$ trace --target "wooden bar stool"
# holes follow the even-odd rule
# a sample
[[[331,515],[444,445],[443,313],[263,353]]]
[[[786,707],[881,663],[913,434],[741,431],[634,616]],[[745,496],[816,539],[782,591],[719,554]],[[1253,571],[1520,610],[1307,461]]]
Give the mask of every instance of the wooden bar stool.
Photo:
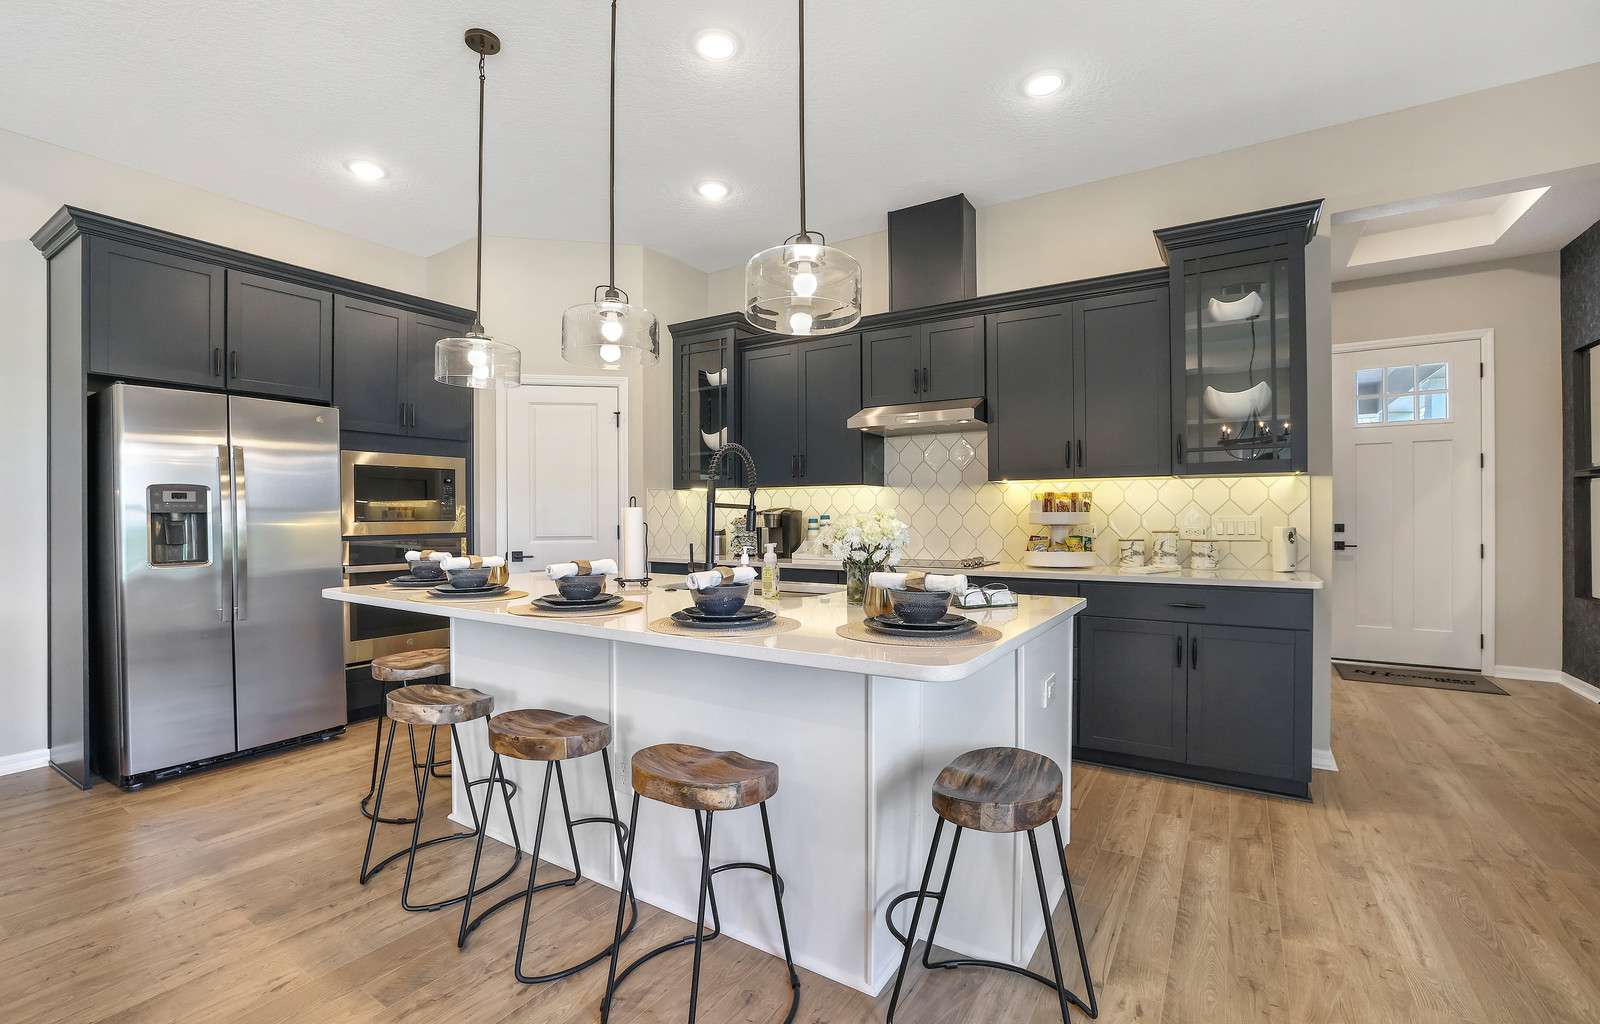
[[[988,967],[1023,975],[1057,992],[1063,1024],[1069,1024],[1069,1003],[1096,1019],[1098,1010],[1066,859],[1058,815],[1063,797],[1063,774],[1049,757],[1014,747],[989,747],[963,753],[940,772],[933,785],[932,802],[938,817],[920,888],[897,896],[886,909],[887,927],[904,946],[885,1022],[892,1022],[925,898],[936,903],[922,962],[925,968]],[[931,960],[931,952],[963,829],[994,833],[1027,832],[1053,971],[1052,979],[1008,963],[974,959]],[[1069,990],[1064,982],[1035,830],[1048,821],[1052,826],[1087,995],[1087,1004]],[[956,825],[939,892],[928,889],[945,821]],[[896,905],[912,897],[916,900],[908,933],[901,934],[891,918]]]
[[[645,747],[634,754],[631,764],[633,795],[623,866],[623,891],[619,899],[607,986],[601,1006],[603,1024],[608,1021],[612,997],[628,975],[643,964],[666,951],[692,945],[694,952],[687,1021],[695,1022],[703,943],[717,938],[721,932],[712,876],[735,868],[762,871],[770,876],[792,994],[785,1024],[792,1024],[798,1009],[800,981],[793,962],[783,908],[783,881],[777,872],[766,801],[778,791],[779,766],[730,751],[714,751],[687,744],[668,743]],[[700,885],[695,934],[661,945],[639,956],[618,974],[625,903],[630,892],[632,860],[637,843],[637,820],[641,797],[694,811],[701,854]],[[759,806],[769,863],[737,862],[711,866],[712,821],[714,813],[752,806]],[[711,933],[703,931],[708,898],[713,919]]]
[[[544,781],[526,891],[505,897],[475,918],[471,916],[473,894],[487,826],[487,813],[480,824],[471,873],[458,936],[458,949],[464,946],[468,934],[493,912],[520,900],[524,905],[514,970],[517,981],[527,984],[550,982],[577,974],[612,954],[610,945],[582,962],[551,973],[529,976],[522,969],[534,893],[558,886],[575,886],[582,876],[573,827],[584,824],[610,824],[615,831],[619,856],[625,856],[626,827],[620,820],[609,763],[610,726],[590,717],[543,709],[528,709],[503,712],[489,719],[487,729],[493,758],[488,779],[490,786],[506,782],[502,757],[545,763]],[[611,815],[571,818],[561,762],[598,753],[601,757]],[[537,878],[552,773],[557,783],[573,864],[573,877],[539,884]],[[623,936],[630,934],[637,920],[637,904],[629,887],[623,891],[633,906],[632,917]]]
[[[450,670],[450,652],[448,648],[424,648],[415,650],[381,655],[372,659],[370,669],[373,679],[379,683],[385,697],[395,687],[409,683],[446,676]],[[370,819],[372,815],[369,805],[374,795],[377,785],[382,734],[381,728],[375,728],[369,789],[360,802],[361,815]],[[417,758],[413,731],[408,729],[414,773],[422,764]],[[450,759],[435,763],[433,777],[441,780],[449,778],[448,774],[441,773],[437,769],[451,766]],[[381,819],[384,824],[413,824],[413,818],[402,816]]]
[[[472,794],[474,786],[489,785],[489,777],[474,780],[464,775],[464,786],[474,825],[473,831],[455,832],[419,842],[429,781],[434,765],[434,742],[438,728],[447,726],[458,764],[461,752],[458,730],[459,725],[488,717],[492,710],[492,697],[474,689],[436,684],[422,683],[405,686],[388,694],[385,705],[389,728],[359,879],[363,885],[390,863],[405,855],[406,869],[400,904],[407,911],[434,911],[466,901],[472,890],[450,899],[417,905],[410,903],[409,894],[417,851],[440,843],[478,837],[492,808],[494,789],[487,789],[481,818]],[[410,731],[423,726],[429,728],[426,763],[412,768],[418,798],[409,845],[369,867],[377,828],[381,820],[381,807],[397,725],[404,722]],[[502,778],[499,787],[511,830],[515,852],[513,863],[499,877],[476,892],[485,892],[509,878],[522,858],[510,797],[515,790],[514,784]]]

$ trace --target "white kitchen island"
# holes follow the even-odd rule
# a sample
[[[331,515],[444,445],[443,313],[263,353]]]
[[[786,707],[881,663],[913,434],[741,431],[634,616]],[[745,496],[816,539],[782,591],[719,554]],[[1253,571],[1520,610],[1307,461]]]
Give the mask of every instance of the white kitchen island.
[[[901,949],[884,925],[883,910],[893,896],[917,886],[935,822],[929,792],[936,773],[958,753],[984,746],[1020,746],[1054,758],[1070,782],[1074,616],[1085,606],[1079,598],[1023,597],[1018,608],[966,613],[1001,631],[1000,640],[985,646],[935,648],[879,645],[839,637],[834,629],[863,613],[847,605],[844,592],[784,595],[763,603],[802,624],[795,631],[763,637],[663,635],[646,625],[690,603],[688,593],[662,589],[676,578],[662,577],[643,595],[644,611],[598,619],[531,618],[507,613],[507,603],[460,603],[384,586],[329,588],[326,599],[435,613],[451,620],[453,682],[491,694],[497,711],[540,707],[585,714],[612,724],[611,762],[623,817],[629,802],[629,757],[644,746],[671,741],[739,751],[780,765],[780,787],[768,804],[795,961],[811,971],[874,995],[892,978]],[[1042,920],[1024,837],[974,834],[964,840],[939,931],[939,945],[971,956],[1025,964],[1042,935]],[[694,921],[700,855],[692,813],[644,800],[641,804],[633,880],[640,900]],[[781,956],[769,881],[760,872],[718,874],[715,885],[726,934]],[[718,814],[712,862],[765,861],[758,811],[751,809]],[[565,775],[573,817],[608,814],[600,757],[567,763]],[[611,829],[587,825],[577,830],[584,877],[616,887],[621,874]],[[455,771],[453,819],[470,826],[461,778],[488,774],[489,756],[482,722],[462,728],[463,762]],[[513,802],[524,847],[531,845],[542,779],[542,765],[502,759],[520,789]],[[571,868],[565,831],[556,813],[548,821],[541,858]],[[555,591],[544,577],[513,573],[511,587],[537,595]],[[488,832],[504,843],[511,837],[498,804]],[[594,922],[596,949],[609,940],[610,918]],[[1047,870],[1053,903],[1061,897],[1060,879]],[[1069,831],[1069,799],[1063,799],[1060,824]],[[903,930],[911,911],[896,911]]]

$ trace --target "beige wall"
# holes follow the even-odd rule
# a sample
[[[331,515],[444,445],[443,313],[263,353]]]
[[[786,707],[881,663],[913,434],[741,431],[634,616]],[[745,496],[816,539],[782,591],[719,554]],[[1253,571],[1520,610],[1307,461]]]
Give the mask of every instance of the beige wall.
[[[1559,254],[1549,253],[1495,263],[1339,284],[1333,290],[1333,337],[1338,344],[1482,328],[1494,329],[1496,576],[1496,662],[1507,666],[1559,669],[1561,637],[1561,379],[1559,305]]]

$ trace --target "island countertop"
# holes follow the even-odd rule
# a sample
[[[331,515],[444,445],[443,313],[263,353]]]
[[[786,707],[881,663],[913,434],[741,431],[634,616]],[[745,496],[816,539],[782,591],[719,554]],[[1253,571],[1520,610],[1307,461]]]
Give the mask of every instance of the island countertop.
[[[933,682],[955,681],[967,678],[1068,617],[1079,613],[1087,603],[1081,598],[1024,596],[1014,608],[961,612],[1001,632],[999,640],[982,646],[922,647],[871,643],[839,637],[836,627],[864,618],[862,608],[849,606],[843,588],[827,593],[782,593],[777,599],[751,599],[801,624],[797,630],[774,635],[746,637],[726,633],[689,636],[652,632],[647,624],[693,603],[689,592],[664,590],[682,577],[657,576],[646,591],[632,591],[622,596],[645,604],[643,610],[602,618],[555,618],[512,615],[507,609],[541,595],[555,593],[554,583],[541,574],[512,573],[509,587],[530,594],[510,601],[474,602],[429,597],[426,591],[404,590],[383,585],[334,587],[323,590],[321,596],[337,601],[405,610],[524,629],[758,661]]]

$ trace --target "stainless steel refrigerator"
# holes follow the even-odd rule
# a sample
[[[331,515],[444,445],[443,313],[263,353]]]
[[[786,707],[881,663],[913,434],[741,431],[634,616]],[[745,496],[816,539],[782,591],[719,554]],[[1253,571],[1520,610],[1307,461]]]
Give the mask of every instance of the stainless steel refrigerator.
[[[341,582],[338,410],[332,408],[234,396],[117,384],[97,394],[90,404],[98,447],[90,486],[97,534],[90,572],[95,596],[91,730],[96,773],[121,785],[134,785],[176,770],[341,727],[347,722],[340,610],[318,592]]]

